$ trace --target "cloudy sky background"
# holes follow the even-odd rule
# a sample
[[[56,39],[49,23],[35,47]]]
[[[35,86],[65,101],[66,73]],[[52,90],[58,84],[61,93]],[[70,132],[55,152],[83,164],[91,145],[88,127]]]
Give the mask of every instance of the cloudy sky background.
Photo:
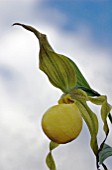
[[[57,101],[62,93],[59,89],[57,89],[50,84],[47,78],[38,68],[38,58],[39,46],[38,41],[33,34],[17,26],[11,27],[13,23],[18,22],[31,25],[35,27],[40,31],[48,35],[48,39],[56,52],[64,54],[74,60],[92,87],[99,92],[108,96],[108,101],[112,104],[112,78],[111,74],[112,72],[111,67],[112,59],[111,55],[112,51],[112,3],[109,1],[79,1],[69,1],[35,0],[1,0],[0,3],[0,78],[0,147],[0,170],[47,170],[45,162],[45,158],[48,151],[48,147],[49,141],[43,133],[41,127],[41,122],[42,114],[51,106],[57,104]],[[85,124],[79,138],[68,144],[61,146],[54,151],[54,156],[57,166],[57,170],[67,170],[71,169],[82,170],[95,170],[95,158],[89,146],[89,139],[90,139],[88,130]],[[109,170],[112,169],[112,160],[110,157],[106,162],[109,168]],[[99,142],[104,136],[102,130],[99,131]],[[108,139],[108,143],[112,146],[111,131]],[[99,107],[91,107],[99,115]],[[100,125],[102,129],[102,124],[99,117]]]

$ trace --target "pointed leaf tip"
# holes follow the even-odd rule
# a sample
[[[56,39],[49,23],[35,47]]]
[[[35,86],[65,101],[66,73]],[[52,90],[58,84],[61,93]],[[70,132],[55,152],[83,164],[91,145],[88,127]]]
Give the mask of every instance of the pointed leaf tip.
[[[12,25],[12,26],[19,25],[24,25],[19,23],[15,23],[13,24]]]
[[[27,30],[33,32],[39,40],[43,34],[41,33],[33,27],[31,26],[19,23],[15,23],[11,26],[19,25],[17,26],[21,26]]]

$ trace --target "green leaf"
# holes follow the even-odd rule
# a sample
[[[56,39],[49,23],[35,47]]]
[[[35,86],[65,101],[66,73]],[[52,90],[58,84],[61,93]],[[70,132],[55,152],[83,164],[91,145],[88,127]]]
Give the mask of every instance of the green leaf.
[[[39,66],[40,70],[42,70],[48,77],[51,83],[56,87],[60,89],[65,93],[69,92],[70,91],[76,86],[77,80],[76,70],[74,66],[72,61],[68,58],[63,55],[56,53],[51,46],[48,41],[46,35],[41,33],[34,28],[30,26],[18,23],[16,23],[12,25],[19,25],[28,30],[34,33],[38,39],[39,41],[40,46],[39,59]]]
[[[65,93],[66,93],[72,90],[76,84],[77,82],[76,71],[70,61],[69,59],[64,56],[56,53],[55,52],[46,50],[47,51],[41,50],[40,49],[39,59],[40,57],[40,62],[39,66],[42,71],[47,75],[50,81],[54,86],[59,88]]]
[[[108,157],[112,156],[112,147],[108,146],[110,145],[104,144],[103,149],[100,151],[99,156],[99,161],[101,165]]]
[[[86,123],[90,132],[91,138],[90,144],[93,151],[96,156],[98,152],[97,136],[98,130],[98,121],[97,117],[94,112],[91,111],[91,110],[87,105],[85,101],[75,101],[82,115],[82,116]]]
[[[71,91],[75,86],[79,87],[80,86],[90,89],[91,89],[88,83],[82,74],[77,66],[72,60],[65,56],[60,54],[56,53],[55,52],[49,43],[47,39],[46,35],[41,33],[34,28],[28,25],[20,24],[21,23],[16,23],[12,25],[17,25],[21,26],[26,29],[34,33],[38,39],[39,40],[40,48],[40,55],[39,53],[40,59],[40,69],[45,72],[49,79],[52,84],[56,87],[60,88],[64,93]]]
[[[60,145],[54,142],[52,140],[49,145],[49,149],[50,151],[47,156],[46,159],[46,163],[50,170],[56,170],[56,167],[55,162],[52,155],[52,150],[53,150],[59,146]]]
[[[91,89],[88,83],[79,69],[75,63],[76,62],[74,62],[70,59],[68,58],[72,63],[76,71],[77,79],[77,87],[81,87],[80,86],[90,89]]]
[[[56,168],[54,160],[51,152],[49,152],[46,158],[46,163],[50,170],[56,170]]]
[[[108,135],[109,131],[109,129],[107,121],[107,117],[111,109],[111,107],[107,102],[107,100],[105,100],[102,105],[101,110],[101,115],[104,125],[103,129],[104,129],[106,136]]]

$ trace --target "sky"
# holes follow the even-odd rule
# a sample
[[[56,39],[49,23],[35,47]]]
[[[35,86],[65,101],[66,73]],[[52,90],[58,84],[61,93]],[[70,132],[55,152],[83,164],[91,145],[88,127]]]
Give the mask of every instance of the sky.
[[[0,126],[0,170],[38,170],[46,170],[48,169],[45,163],[45,158],[48,152],[49,139],[44,134],[41,127],[41,120],[42,116],[47,109],[56,104],[62,94],[60,90],[52,86],[48,80],[45,74],[40,71],[38,65],[39,60],[38,56],[39,52],[39,46],[38,41],[34,35],[18,26],[12,27],[11,25],[16,22],[27,24],[35,27],[41,32],[46,34],[50,43],[56,52],[66,55],[76,63],[88,81],[92,88],[93,88],[100,93],[108,96],[108,100],[111,104],[112,98],[112,84],[111,67],[112,59],[111,55],[112,35],[112,2],[108,0],[94,0],[66,1],[39,0],[1,0],[0,3],[0,78]],[[57,167],[57,170],[67,170],[71,169],[84,170],[95,170],[95,158],[89,145],[90,135],[84,122],[83,125],[83,129],[80,135],[76,140],[65,145],[62,145],[53,152]],[[100,129],[98,139],[100,142],[104,136],[102,129],[102,124],[99,115]],[[96,114],[100,115],[100,111],[99,107],[90,105]],[[112,169],[111,163],[112,159],[108,157],[107,163],[109,170]],[[111,138],[112,132],[110,129],[110,135],[107,141],[112,147],[112,140]]]

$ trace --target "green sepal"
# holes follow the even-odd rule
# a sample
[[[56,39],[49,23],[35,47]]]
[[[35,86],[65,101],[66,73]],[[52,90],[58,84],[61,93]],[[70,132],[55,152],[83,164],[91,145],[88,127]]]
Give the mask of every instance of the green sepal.
[[[110,112],[112,107],[110,106],[112,105],[108,104],[107,100],[107,96],[98,96],[100,97],[91,98],[93,97],[88,97],[89,101],[90,101],[95,104],[97,105],[101,105],[101,117],[103,121],[104,125],[104,127],[103,128],[106,135],[107,136],[108,136],[109,130],[108,124],[107,121],[107,116],[108,116]]]
[[[75,102],[79,109],[82,115],[82,116],[86,123],[90,132],[91,138],[90,145],[95,155],[99,154],[98,153],[98,146],[97,141],[98,125],[98,120],[96,115],[88,106],[84,100],[82,101],[80,101],[76,100]]]
[[[59,146],[60,145],[54,142],[52,140],[49,145],[49,152],[46,158],[46,163],[49,169],[50,170],[56,170],[56,167],[54,159],[52,154],[52,150],[53,150]]]
[[[85,92],[81,89],[74,88],[73,90],[69,92],[69,96],[70,95],[72,99],[81,100],[83,100],[88,101],[88,97],[86,92]]]
[[[101,95],[103,96],[93,97],[88,96],[89,101],[97,105],[102,105],[103,103],[107,98],[108,97]]]
[[[107,121],[107,117],[110,111],[111,111],[111,107],[107,102],[107,100],[105,100],[102,105],[101,110],[101,116],[104,124],[103,128],[107,137],[108,134],[109,132],[109,129]]]
[[[105,100],[105,98],[106,96],[102,96],[102,95],[100,95],[98,92],[94,91],[93,89],[86,88],[81,86],[81,87],[76,87],[81,89],[84,90],[90,98],[91,95],[92,97],[97,97],[97,98],[92,98],[90,100],[93,103],[98,105],[100,105],[100,103],[102,103],[104,99]],[[111,113],[108,114],[108,117],[112,125],[112,116]],[[97,101],[99,100],[99,104],[98,103]],[[98,100],[97,99],[98,98]],[[102,99],[100,100],[100,99]],[[92,99],[92,100],[91,100]],[[96,100],[96,101],[95,101]],[[96,102],[96,103],[95,102]]]

